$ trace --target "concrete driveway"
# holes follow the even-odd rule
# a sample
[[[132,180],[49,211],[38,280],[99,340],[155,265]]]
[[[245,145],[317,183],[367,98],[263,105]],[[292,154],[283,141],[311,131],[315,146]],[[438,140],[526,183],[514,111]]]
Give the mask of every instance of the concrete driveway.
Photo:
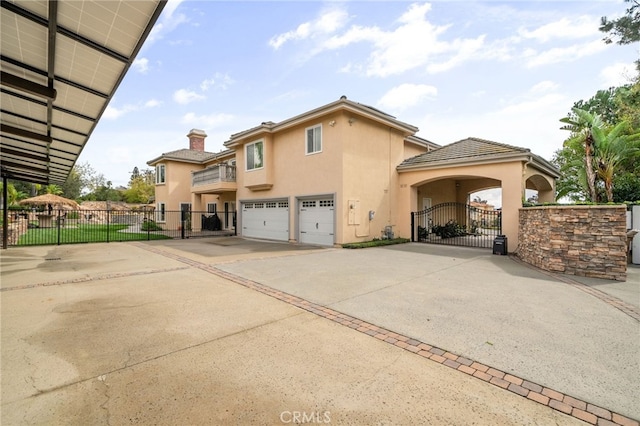
[[[640,274],[631,269],[628,283],[559,281],[506,257],[493,256],[485,251],[414,244],[363,250],[328,249],[228,238],[196,240],[14,248],[1,252],[1,370],[2,424],[282,424],[294,423],[375,424],[580,424],[581,420],[637,424],[640,345],[638,316]]]

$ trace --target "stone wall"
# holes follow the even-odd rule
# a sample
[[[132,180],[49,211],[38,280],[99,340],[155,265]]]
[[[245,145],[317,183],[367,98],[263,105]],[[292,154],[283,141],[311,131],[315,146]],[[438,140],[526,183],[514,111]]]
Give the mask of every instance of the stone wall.
[[[519,243],[516,254],[522,260],[544,270],[572,275],[626,281],[627,256],[626,249],[626,206],[599,206],[550,206],[522,208],[519,213]]]

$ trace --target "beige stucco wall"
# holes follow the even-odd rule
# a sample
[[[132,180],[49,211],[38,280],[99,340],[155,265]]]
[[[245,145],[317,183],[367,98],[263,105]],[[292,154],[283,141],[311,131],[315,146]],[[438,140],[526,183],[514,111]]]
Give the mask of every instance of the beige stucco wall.
[[[191,170],[199,170],[204,167],[196,164],[171,161],[165,161],[160,163],[166,165],[165,184],[156,184],[155,190],[156,198],[156,203],[160,202],[164,202],[166,211],[175,211],[180,210],[180,203],[192,203],[191,192]]]
[[[395,205],[398,188],[396,166],[404,159],[423,152],[413,144],[404,144],[404,135],[363,117],[343,112],[335,112],[281,131],[273,135],[257,135],[242,141],[243,145],[262,139],[269,142],[265,144],[265,170],[246,171],[244,147],[238,147],[236,151],[237,167],[238,201],[286,198],[290,201],[290,240],[298,241],[296,198],[318,195],[335,195],[335,240],[337,244],[379,238],[386,225],[396,226],[400,217]],[[305,154],[305,129],[318,124],[322,125],[322,152],[309,155]],[[349,224],[349,200],[357,200],[357,224]],[[252,190],[249,186],[258,186],[262,184],[272,184],[270,188],[262,190]],[[373,220],[369,221],[369,211],[375,211]]]
[[[403,212],[398,223],[398,233],[403,236],[410,236],[411,230],[409,212],[423,209],[422,198],[431,196],[433,205],[443,202],[453,201],[462,203],[466,202],[468,193],[480,189],[485,189],[494,182],[499,182],[502,189],[502,210],[503,232],[508,238],[508,247],[512,251],[517,247],[518,239],[518,213],[522,205],[524,190],[522,180],[514,177],[519,177],[523,175],[523,162],[518,160],[509,162],[452,167],[400,172],[398,181],[399,191],[397,199],[398,211]]]
[[[391,226],[395,234],[400,213],[395,202],[398,190],[398,175],[395,168],[404,159],[415,155],[415,150],[405,154],[404,136],[395,130],[364,119],[359,119],[346,129],[345,133],[348,143],[345,144],[344,179],[344,190],[341,196],[342,205],[346,205],[350,199],[359,201],[357,214],[360,224],[356,225],[348,223],[349,209],[342,209],[342,220],[345,225],[340,228],[343,242],[365,241],[380,237],[386,226]],[[373,220],[369,220],[369,211],[374,211]]]
[[[538,193],[538,202],[543,203],[550,203],[555,201],[555,193],[556,181],[552,178],[544,173],[543,173],[535,168],[525,164],[524,169],[524,176],[523,174],[526,189],[536,190]]]

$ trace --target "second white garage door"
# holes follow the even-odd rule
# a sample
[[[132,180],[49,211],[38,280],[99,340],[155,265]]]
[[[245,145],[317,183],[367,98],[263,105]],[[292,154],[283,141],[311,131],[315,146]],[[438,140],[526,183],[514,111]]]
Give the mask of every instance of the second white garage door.
[[[289,214],[288,201],[271,201],[267,202],[242,202],[242,236],[249,237],[285,241],[289,241]]]
[[[300,236],[299,240],[301,243],[323,245],[334,245],[334,202],[333,198],[320,198],[311,200],[299,200],[299,226]]]

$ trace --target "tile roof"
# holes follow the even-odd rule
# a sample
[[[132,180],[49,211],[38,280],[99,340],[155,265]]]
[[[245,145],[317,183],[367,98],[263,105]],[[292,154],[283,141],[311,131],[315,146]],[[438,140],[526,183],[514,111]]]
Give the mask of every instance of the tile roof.
[[[152,165],[161,161],[162,160],[171,160],[203,164],[216,158],[228,156],[234,152],[230,150],[226,150],[216,153],[187,149],[178,149],[180,150],[171,151],[163,154],[147,162],[148,165]]]
[[[161,154],[163,157],[168,158],[182,160],[202,162],[200,161],[206,161],[215,157],[218,154],[209,152],[187,149],[182,149],[174,151]]]
[[[432,163],[443,162],[474,161],[505,156],[510,156],[516,154],[525,154],[530,153],[529,149],[509,145],[478,138],[470,137],[413,157],[402,162],[399,167],[418,165],[428,165]]]

